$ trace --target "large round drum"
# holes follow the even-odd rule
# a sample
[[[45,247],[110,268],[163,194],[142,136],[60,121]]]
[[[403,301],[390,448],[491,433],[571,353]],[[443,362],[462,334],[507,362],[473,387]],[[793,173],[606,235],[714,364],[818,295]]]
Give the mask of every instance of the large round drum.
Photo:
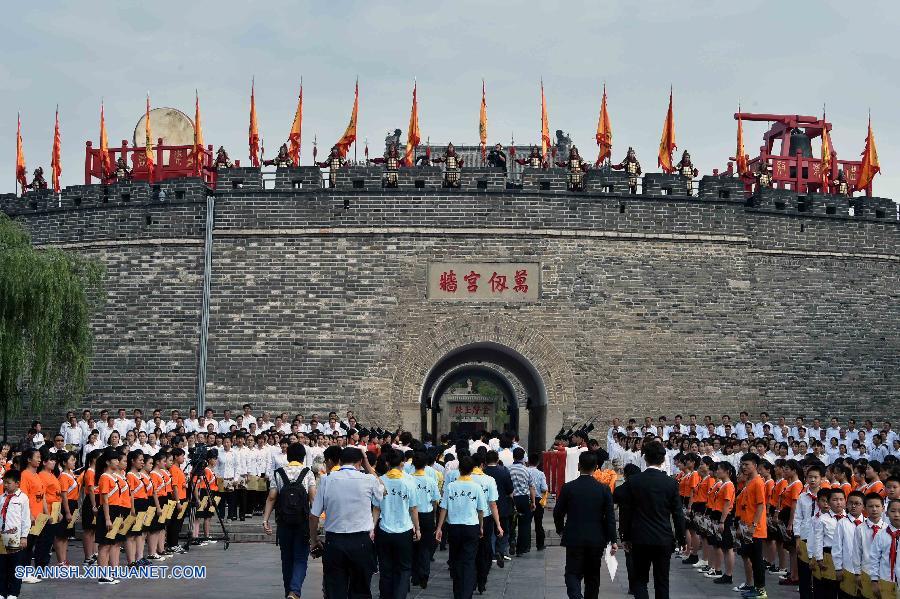
[[[162,137],[163,145],[193,145],[194,131],[193,121],[184,113],[174,108],[162,107],[150,110],[152,144],[156,145],[158,139]],[[142,114],[134,130],[133,142],[136,147],[145,147],[145,114]]]

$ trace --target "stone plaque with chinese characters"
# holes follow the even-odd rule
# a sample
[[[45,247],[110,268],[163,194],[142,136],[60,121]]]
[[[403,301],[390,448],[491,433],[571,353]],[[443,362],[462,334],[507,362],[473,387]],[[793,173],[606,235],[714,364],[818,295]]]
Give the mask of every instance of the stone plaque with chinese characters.
[[[540,290],[540,263],[457,263],[434,262],[428,264],[427,283],[427,298],[431,300],[519,302],[533,302],[539,300]]]

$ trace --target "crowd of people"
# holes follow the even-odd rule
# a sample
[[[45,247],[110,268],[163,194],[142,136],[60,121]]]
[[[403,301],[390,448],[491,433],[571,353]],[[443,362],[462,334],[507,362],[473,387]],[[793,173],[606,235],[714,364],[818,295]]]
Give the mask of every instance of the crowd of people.
[[[548,452],[526,450],[514,434],[492,432],[416,439],[410,432],[361,427],[351,410],[342,418],[263,413],[258,418],[247,403],[238,415],[171,411],[165,422],[157,409],[147,421],[139,409],[113,417],[104,409],[95,422],[89,409],[78,418],[72,411],[51,438],[37,421],[19,443],[0,445],[5,494],[0,500],[5,554],[0,555],[0,596],[17,597],[22,583],[40,583],[40,577],[15,578],[15,565],[48,566],[54,552],[60,564],[68,564],[68,544],[80,528],[86,564],[139,566],[180,556],[189,545],[214,543],[216,521],[261,518],[264,531],[278,535],[285,597],[295,599],[301,595],[309,558],[323,556],[323,597],[368,596],[372,578],[377,570],[382,599],[406,597],[412,585],[427,589],[437,551],[446,549],[454,599],[486,591],[491,569],[545,546],[544,509],[553,505],[554,525],[566,550],[565,582],[570,598],[598,597],[600,560],[623,545],[630,593],[645,598],[652,567],[656,598],[668,597],[668,568],[672,553],[714,584],[730,586],[747,598],[766,598],[766,574],[799,589],[801,597],[893,599],[900,567],[900,439],[890,423],[842,424],[834,417],[823,430],[818,419],[770,422],[765,412],[755,424],[744,411],[734,425],[726,414],[719,424],[695,416],[610,422],[605,448],[591,435],[594,426],[561,432]],[[736,562],[743,567],[743,582],[737,585]],[[103,576],[100,584],[118,584],[118,578]]]

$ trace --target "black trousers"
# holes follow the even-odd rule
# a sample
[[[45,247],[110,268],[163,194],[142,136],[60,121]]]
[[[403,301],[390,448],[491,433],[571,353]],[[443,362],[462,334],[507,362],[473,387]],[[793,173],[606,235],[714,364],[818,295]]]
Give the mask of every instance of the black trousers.
[[[564,578],[569,599],[598,599],[599,593],[601,563],[605,548],[601,546],[567,546]],[[584,581],[584,591],[582,594],[582,581]]]
[[[475,561],[479,540],[480,531],[478,525],[448,524],[450,569],[453,586],[453,599],[472,599],[476,585]]]
[[[518,495],[513,497],[518,520],[517,525],[517,533],[515,549],[516,554],[522,554],[530,551],[531,539],[531,526],[532,512],[530,502],[530,496],[526,495]]]
[[[754,538],[752,542],[746,546],[747,552],[747,556],[750,560],[753,574],[753,584],[757,589],[761,589],[765,587],[765,578],[766,572],[765,565],[763,561],[763,539]]]
[[[238,506],[237,499],[237,495],[236,491],[232,491],[223,492],[223,500],[227,506],[227,517],[232,520],[237,519],[237,512]]]
[[[655,545],[633,544],[632,549],[632,557],[633,561],[635,586],[633,587],[635,599],[649,599],[648,586],[651,566],[653,570],[654,592],[655,599],[669,599],[669,572],[671,556],[673,549],[670,545]]]
[[[240,520],[243,521],[247,515],[248,501],[248,491],[244,488],[238,488],[235,492],[236,498],[237,510]]]
[[[51,558],[51,552],[54,536],[54,527],[47,522],[39,535],[35,537],[29,534],[28,541],[30,547],[33,539],[35,540],[33,552],[34,562],[34,566],[43,567],[49,566]]]
[[[358,533],[326,533],[325,551],[323,557],[323,574],[327,599],[371,598],[371,580],[376,568],[375,549],[367,531]]]
[[[173,516],[166,522],[166,538],[165,547],[171,547],[176,546],[178,543],[184,519],[184,517],[180,518],[177,517],[181,507],[176,506]]]
[[[413,585],[418,585],[429,580],[431,565],[431,559],[434,552],[436,542],[434,537],[436,524],[435,519],[435,511],[426,513],[420,512],[418,513],[421,536],[420,541],[414,542],[413,551],[411,581]]]
[[[535,543],[537,550],[543,550],[545,547],[545,532],[543,524],[544,507],[537,503],[533,515],[535,535]]]
[[[483,522],[483,536],[478,540],[478,544],[475,561],[476,579],[478,585],[486,586],[488,577],[494,558],[492,546],[492,539],[495,529],[495,525],[492,517],[490,518],[485,518]]]
[[[23,562],[26,557],[30,560],[24,551],[17,551],[0,555],[0,596],[20,596],[22,581],[15,576],[15,568],[20,565],[27,566],[31,564]]]
[[[503,555],[509,555],[510,551],[514,551],[514,547],[511,549],[510,545],[515,537],[515,530],[513,524],[513,513],[505,515],[501,514],[499,516],[502,527],[504,531],[504,536],[496,539],[495,550],[497,558]]]
[[[798,566],[797,577],[799,581],[799,591],[800,599],[812,599],[812,579],[811,570],[808,564],[798,559]]]
[[[377,548],[379,568],[379,585],[380,599],[405,599],[409,591],[413,554],[413,533],[411,528],[408,532],[396,533],[389,533],[382,530],[378,530],[378,543]]]

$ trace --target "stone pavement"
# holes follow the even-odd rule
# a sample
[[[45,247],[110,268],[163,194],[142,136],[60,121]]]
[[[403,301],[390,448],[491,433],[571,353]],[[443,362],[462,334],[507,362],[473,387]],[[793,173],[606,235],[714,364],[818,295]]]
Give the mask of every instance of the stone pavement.
[[[94,599],[195,599],[202,597],[283,598],[278,550],[272,543],[236,543],[223,552],[223,543],[195,549],[187,556],[180,556],[167,560],[163,565],[205,564],[208,577],[204,580],[130,580],[111,586],[101,586],[90,580],[46,580],[36,585],[23,585],[21,598],[64,599],[87,597]],[[486,593],[475,597],[485,599],[566,599],[563,577],[564,548],[550,547],[542,552],[532,552],[521,558],[515,558],[503,569],[494,567],[491,572]],[[692,569],[673,560],[671,598],[701,597],[708,599],[739,598],[738,594],[721,587],[698,575]],[[438,552],[433,566],[432,581],[427,590],[412,589],[409,599],[446,599],[451,597],[451,586],[446,564],[447,552]],[[620,552],[620,567],[614,582],[603,568],[600,598],[627,598],[627,584],[624,567],[624,558]],[[321,598],[322,560],[311,560],[303,597]],[[797,598],[796,590],[777,587],[775,577],[770,576],[769,596],[775,599]],[[71,559],[80,563],[82,558],[80,543],[74,541],[70,548]],[[373,597],[377,597],[377,574],[373,584]]]

